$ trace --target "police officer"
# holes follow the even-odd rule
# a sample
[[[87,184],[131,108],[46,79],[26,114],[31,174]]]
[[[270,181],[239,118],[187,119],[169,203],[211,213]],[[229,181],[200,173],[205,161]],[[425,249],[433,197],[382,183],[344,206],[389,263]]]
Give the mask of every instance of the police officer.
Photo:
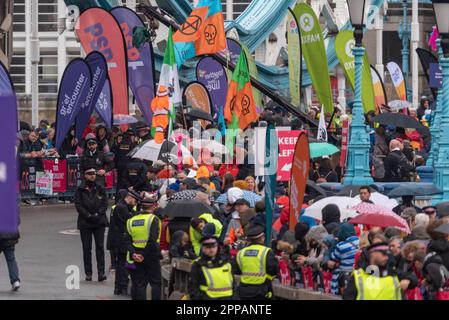
[[[218,238],[212,233],[212,235],[205,235],[201,240],[201,257],[193,262],[190,275],[189,291],[190,299],[193,300],[218,300],[233,299],[233,280],[232,267],[230,263],[224,260],[220,254]],[[215,227],[212,223],[211,227]]]
[[[256,224],[251,224],[247,227],[246,232],[250,245],[239,252],[236,257],[235,274],[241,275],[238,291],[239,298],[243,300],[263,300],[272,298],[272,278],[277,275],[279,271],[279,267],[275,255],[272,250],[264,245],[265,239],[265,235],[263,226]]]
[[[413,289],[416,285],[409,279],[400,279],[396,273],[387,268],[389,257],[388,253],[389,249],[388,243],[376,243],[367,248],[369,256],[369,265],[366,269],[361,268],[354,270],[353,274],[348,283],[343,295],[343,300],[401,300],[402,296],[401,289]]]
[[[152,140],[151,131],[150,127],[147,125],[143,123],[140,123],[137,127],[136,129],[138,138],[139,138],[139,144],[147,141]]]
[[[151,296],[153,300],[161,300],[161,286],[160,245],[161,221],[153,212],[155,200],[147,198],[141,201],[141,212],[127,220],[127,231],[125,235],[125,240],[128,251],[127,256],[128,266],[131,277],[132,284],[131,295],[133,300],[147,300],[146,289],[149,282],[152,290]]]
[[[117,189],[117,193],[116,198],[118,198],[118,191],[122,189],[127,189],[126,186],[125,175],[126,177],[126,167],[129,160],[128,154],[136,145],[136,139],[134,131],[130,129],[128,129],[123,136],[122,140],[119,144],[114,147],[113,151],[115,155],[115,165],[117,169],[118,173]]]
[[[86,142],[86,149],[83,154],[80,160],[80,168],[82,172],[89,168],[96,168],[96,183],[105,188],[105,178],[106,172],[110,170],[109,168],[108,161],[103,152],[98,150],[98,146],[96,138],[89,138]]]
[[[131,188],[138,192],[144,191],[147,184],[147,175],[148,167],[139,159],[131,158],[126,165],[126,169],[124,174],[123,187],[127,189]]]
[[[120,295],[127,292],[128,284],[128,273],[126,267],[126,254],[127,252],[124,238],[127,220],[135,214],[137,210],[137,202],[141,200],[140,194],[132,190],[121,190],[120,192],[125,194],[123,199],[119,200],[117,204],[113,205],[111,211],[110,224],[107,241],[111,252],[111,257],[116,259],[110,263],[116,267],[115,280],[115,284],[114,295]]]

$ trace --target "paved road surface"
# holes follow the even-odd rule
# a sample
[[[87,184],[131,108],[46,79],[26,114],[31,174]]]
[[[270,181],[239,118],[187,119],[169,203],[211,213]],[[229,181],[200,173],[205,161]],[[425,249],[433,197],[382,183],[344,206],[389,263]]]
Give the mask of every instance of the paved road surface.
[[[48,206],[22,207],[21,218],[21,238],[16,248],[16,257],[18,261],[22,286],[19,292],[14,293],[10,291],[10,286],[4,254],[0,254],[0,300],[7,299],[88,299],[107,300],[130,299],[127,297],[117,297],[113,295],[113,275],[109,274],[106,282],[102,283],[96,282],[85,282],[82,261],[82,253],[81,242],[78,234],[62,234],[60,231],[76,229],[76,221],[77,215],[73,205],[46,205]],[[67,290],[66,285],[66,279],[69,275],[65,273],[69,265],[78,265],[80,272],[80,290]],[[97,280],[95,256],[93,251],[93,258],[94,280]],[[106,252],[106,268],[109,269],[110,253]]]

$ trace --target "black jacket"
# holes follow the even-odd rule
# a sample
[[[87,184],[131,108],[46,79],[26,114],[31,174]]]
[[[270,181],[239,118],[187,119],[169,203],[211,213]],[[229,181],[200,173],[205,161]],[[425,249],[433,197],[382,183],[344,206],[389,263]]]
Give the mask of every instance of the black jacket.
[[[204,292],[200,290],[200,285],[207,285],[202,268],[204,266],[211,268],[215,268],[223,266],[227,261],[220,258],[211,259],[206,257],[201,257],[201,258],[193,262],[190,275],[189,288],[189,295],[191,300],[212,300]],[[234,299],[234,294],[232,297],[221,299],[216,300],[223,300]],[[216,256],[221,256],[218,252]],[[234,283],[233,286],[234,289]]]
[[[100,228],[108,226],[108,223],[106,213],[108,206],[108,202],[107,195],[104,188],[95,183],[91,185],[91,188],[87,188],[85,182],[79,187],[77,189],[75,195],[75,206],[78,213],[78,220],[77,225],[78,229]]]
[[[138,192],[146,190],[147,184],[147,166],[143,163],[139,161],[133,161],[127,162],[124,178],[124,184],[123,189],[127,189],[131,187]]]
[[[440,256],[445,267],[449,270],[449,241],[445,239],[440,239],[436,240],[432,240],[429,245],[428,250],[430,252],[434,252],[439,256]]]
[[[18,231],[16,232],[0,232],[0,250],[7,249],[5,248],[10,248],[16,245],[17,244],[20,237],[20,235]]]
[[[428,289],[429,299],[435,299],[434,295],[439,289],[443,288],[445,284],[449,279],[449,274],[448,269],[444,266],[442,258],[438,255],[434,254],[436,255],[430,256],[426,259],[424,263],[422,272],[428,286],[427,289]]]
[[[107,159],[105,157],[103,152],[98,150],[92,153],[91,151],[87,150],[85,150],[80,160],[80,169],[83,173],[86,169],[95,168],[97,171],[103,169],[101,170],[109,171],[109,167]]]
[[[133,207],[129,206],[122,200],[117,203],[115,208],[111,211],[110,224],[108,234],[107,242],[107,246],[108,250],[115,250],[118,252],[126,252],[125,242],[126,224],[127,220],[132,217],[134,212]]]
[[[384,178],[386,182],[399,182],[410,181],[410,173],[415,169],[413,165],[409,162],[403,152],[397,150],[389,153],[385,159],[385,176]]]
[[[185,246],[182,245],[181,241],[183,236],[185,232],[181,230],[178,230],[173,234],[173,238],[171,238],[169,251],[169,255],[170,259],[175,258],[184,258],[192,260],[196,258],[192,245],[190,243]]]

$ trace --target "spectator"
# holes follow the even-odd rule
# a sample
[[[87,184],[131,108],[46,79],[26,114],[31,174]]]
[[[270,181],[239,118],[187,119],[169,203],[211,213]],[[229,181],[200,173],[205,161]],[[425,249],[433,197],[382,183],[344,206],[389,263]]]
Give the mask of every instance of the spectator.
[[[356,235],[354,225],[347,223],[343,223],[340,228],[337,235],[338,243],[330,255],[330,261],[328,262],[328,266],[333,269],[331,288],[331,292],[334,294],[341,294],[341,288],[346,287],[346,283],[349,276],[353,269],[355,255],[359,247],[359,239]]]
[[[196,258],[193,248],[189,240],[189,237],[187,233],[181,230],[177,230],[173,235],[170,246],[169,255],[170,259],[175,258],[184,258],[192,260]]]
[[[338,206],[334,204],[329,204],[322,208],[322,223],[323,225],[326,229],[329,234],[332,234],[337,231],[340,226],[340,219],[341,219],[340,215],[340,211]]]
[[[427,231],[431,239],[428,248],[428,252],[435,252],[436,255],[440,256],[445,267],[449,270],[449,245],[448,236],[445,234],[434,230],[445,223],[442,219],[436,221],[429,225]]]
[[[410,181],[410,176],[411,172],[415,169],[413,164],[408,161],[408,160],[402,151],[404,147],[403,147],[402,143],[397,140],[393,139],[390,143],[389,147],[390,151],[385,160],[385,182],[401,182]]]

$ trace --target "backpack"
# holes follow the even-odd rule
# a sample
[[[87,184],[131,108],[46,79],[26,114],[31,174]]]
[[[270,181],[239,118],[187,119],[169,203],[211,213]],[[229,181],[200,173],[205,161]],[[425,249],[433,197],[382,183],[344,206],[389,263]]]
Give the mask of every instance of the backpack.
[[[398,177],[399,181],[405,182],[410,181],[410,172],[414,170],[415,168],[412,163],[409,162],[405,155],[401,152],[398,161],[398,163],[396,175]]]
[[[385,177],[385,172],[384,157],[382,156],[377,155],[373,155],[372,160],[372,164],[374,168],[374,178],[381,180]]]

